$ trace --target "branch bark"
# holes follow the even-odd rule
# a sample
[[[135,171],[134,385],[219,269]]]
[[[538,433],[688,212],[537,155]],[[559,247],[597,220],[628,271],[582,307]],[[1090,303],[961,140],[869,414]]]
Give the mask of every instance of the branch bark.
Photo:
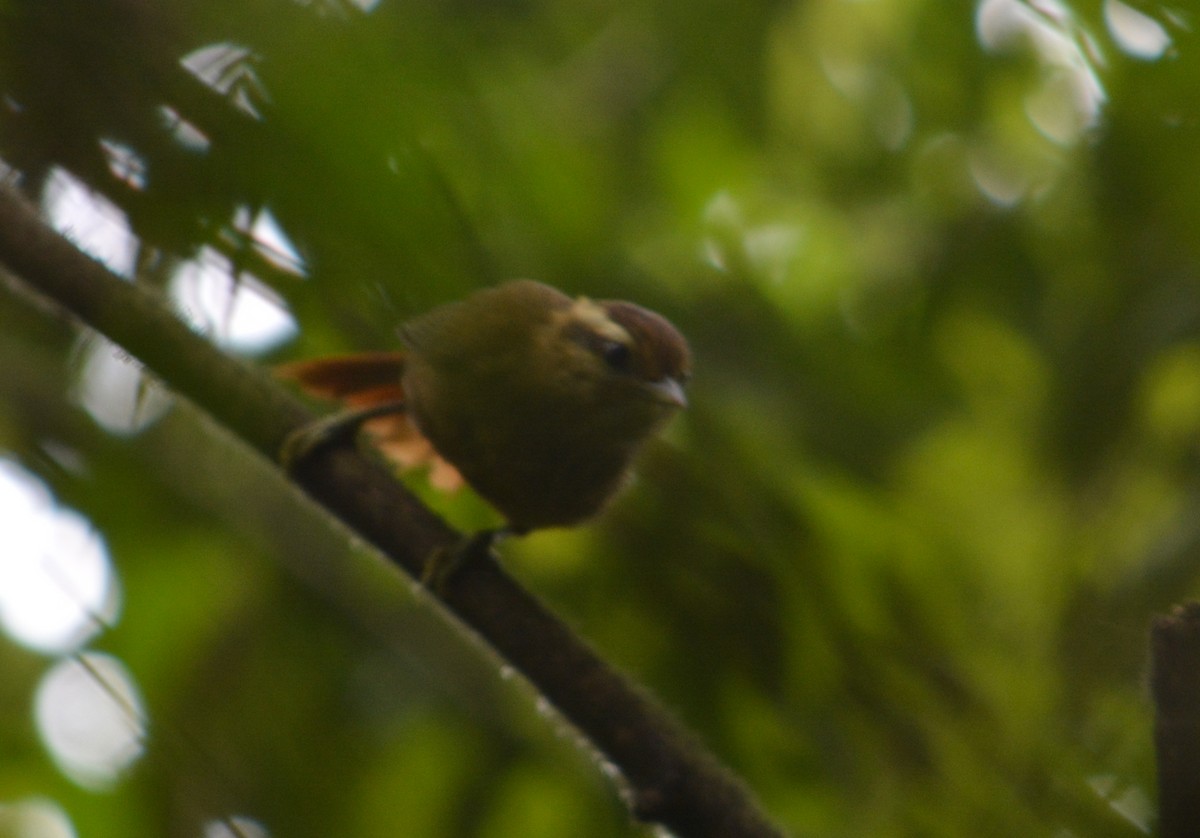
[[[1200,603],[1192,602],[1175,608],[1170,615],[1156,618],[1151,627],[1151,688],[1155,706],[1155,738],[1158,774],[1159,802],[1159,835],[1163,838],[1189,838],[1200,833]]]
[[[622,776],[629,808],[638,819],[663,825],[678,836],[745,838],[781,835],[739,780],[721,765],[654,701],[602,659],[553,614],[493,562],[469,562],[437,592],[445,607],[531,682]],[[46,225],[32,206],[13,189],[0,187],[0,261],[26,284],[125,349],[177,393],[189,399],[250,446],[273,461],[288,434],[315,419],[311,411],[264,372],[228,356],[185,326],[153,292],[117,277]],[[463,537],[411,496],[385,467],[347,447],[331,447],[306,460],[293,476],[306,493],[411,576],[420,579],[429,556],[459,543]]]

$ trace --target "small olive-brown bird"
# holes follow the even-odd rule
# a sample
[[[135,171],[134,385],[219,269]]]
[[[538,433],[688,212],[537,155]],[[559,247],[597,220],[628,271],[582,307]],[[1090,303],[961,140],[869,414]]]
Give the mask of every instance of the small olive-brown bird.
[[[386,455],[403,466],[429,463],[433,482],[449,487],[463,479],[504,516],[512,533],[577,524],[597,514],[623,485],[638,449],[675,413],[687,405],[684,390],[692,366],[688,345],[678,330],[662,316],[629,302],[572,298],[545,284],[517,279],[419,315],[400,329],[404,350],[300,361],[277,370],[313,395],[340,400],[353,410],[343,416],[354,425],[356,416]]]

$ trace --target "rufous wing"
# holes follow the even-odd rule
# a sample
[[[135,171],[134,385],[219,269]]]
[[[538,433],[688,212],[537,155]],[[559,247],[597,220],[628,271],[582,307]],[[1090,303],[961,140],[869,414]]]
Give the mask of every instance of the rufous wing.
[[[388,401],[403,400],[402,377],[407,353],[397,352],[373,352],[341,355],[293,362],[275,367],[277,377],[296,382],[306,392],[316,397],[340,401],[350,406],[370,406]]]
[[[406,353],[397,351],[349,354],[294,362],[275,367],[277,377],[297,383],[303,391],[314,397],[340,402],[351,410],[368,408],[388,403],[405,401],[402,382]],[[438,454],[407,413],[399,412],[365,421],[363,428],[373,443],[386,458],[405,470],[428,465],[431,485],[450,492],[459,488],[465,483],[456,468]]]

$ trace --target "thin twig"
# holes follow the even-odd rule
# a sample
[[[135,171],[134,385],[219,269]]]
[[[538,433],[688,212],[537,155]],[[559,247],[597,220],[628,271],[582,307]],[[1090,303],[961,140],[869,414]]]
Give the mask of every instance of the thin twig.
[[[1159,802],[1159,835],[1163,838],[1192,838],[1200,833],[1200,602],[1191,602],[1173,609],[1170,615],[1156,618],[1151,627],[1151,685],[1155,708],[1155,738],[1158,772]]]

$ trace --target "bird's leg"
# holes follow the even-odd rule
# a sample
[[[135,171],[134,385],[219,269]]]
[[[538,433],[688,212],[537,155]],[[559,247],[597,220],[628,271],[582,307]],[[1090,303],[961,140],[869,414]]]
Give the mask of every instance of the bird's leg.
[[[407,408],[405,401],[396,400],[377,404],[366,407],[350,409],[329,415],[303,426],[289,434],[282,445],[279,456],[280,461],[286,470],[290,471],[321,448],[331,444],[343,442],[355,435],[363,423],[376,418],[405,412]]]
[[[495,557],[493,549],[496,543],[502,539],[520,532],[512,528],[502,527],[479,531],[449,546],[434,551],[425,561],[420,580],[422,585],[439,596],[444,593],[452,579],[467,567],[480,563],[494,561]]]

